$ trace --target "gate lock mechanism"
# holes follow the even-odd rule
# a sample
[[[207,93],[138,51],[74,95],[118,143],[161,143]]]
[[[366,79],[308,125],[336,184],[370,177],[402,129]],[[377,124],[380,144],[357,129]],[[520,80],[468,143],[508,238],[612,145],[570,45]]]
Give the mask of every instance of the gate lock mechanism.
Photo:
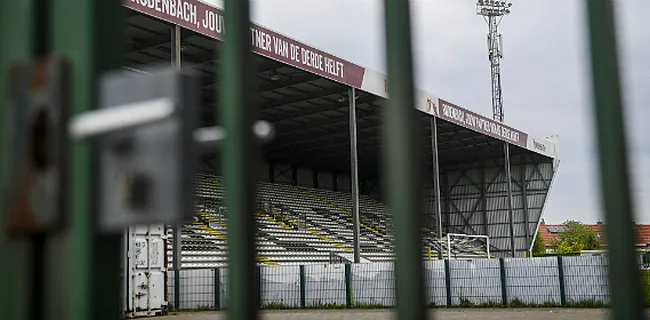
[[[199,77],[187,70],[166,67],[144,74],[136,74],[124,71],[110,73],[102,77],[100,84],[99,108],[73,118],[69,125],[68,132],[73,139],[79,140],[91,138],[97,138],[99,157],[99,229],[105,232],[122,232],[124,227],[135,224],[170,224],[191,219],[194,214],[194,181],[200,150],[215,150],[226,135],[222,127],[197,128],[198,119]],[[262,143],[273,138],[273,128],[269,123],[257,121],[252,129]]]

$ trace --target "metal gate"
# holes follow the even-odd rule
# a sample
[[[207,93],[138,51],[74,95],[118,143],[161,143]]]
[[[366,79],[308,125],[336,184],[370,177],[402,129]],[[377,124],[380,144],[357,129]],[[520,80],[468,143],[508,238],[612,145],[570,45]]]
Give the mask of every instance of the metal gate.
[[[95,162],[92,145],[87,142],[74,142],[71,146],[67,168],[71,170],[66,188],[70,200],[63,235],[9,238],[7,228],[0,228],[0,274],[3,278],[0,305],[1,319],[47,318],[52,319],[117,319],[120,290],[120,236],[96,233]],[[9,62],[57,53],[66,56],[72,64],[69,107],[71,114],[76,115],[93,108],[97,105],[98,79],[104,73],[121,67],[123,10],[118,0],[0,0],[0,74],[6,76]],[[254,162],[259,152],[250,129],[256,115],[250,92],[252,77],[249,50],[249,3],[245,0],[225,0],[225,23],[224,70],[219,75],[223,123],[227,134],[222,147],[228,208],[229,254],[229,299],[228,317],[234,319],[257,319],[259,298],[254,280],[255,269],[254,220]],[[594,105],[603,203],[610,250],[610,275],[613,319],[644,319],[640,283],[633,249],[632,210],[628,177],[626,142],[621,99],[613,5],[612,0],[583,0],[588,13]],[[389,187],[388,200],[394,212],[400,212],[394,218],[396,238],[396,281],[397,313],[399,319],[419,320],[427,318],[420,240],[417,236],[419,207],[417,151],[411,113],[414,99],[409,0],[384,0],[389,99],[383,113],[384,170]],[[127,307],[148,312],[163,306],[162,298],[151,285],[160,283],[159,275],[136,275],[161,263],[158,255],[152,263],[150,254],[154,245],[142,233],[134,231],[133,263],[136,273],[129,297],[136,298]],[[51,244],[60,255],[50,255],[52,260],[40,264],[29,261],[41,261],[46,243]],[[43,279],[45,272],[41,265],[57,265],[56,270],[65,270],[64,275]],[[7,212],[3,206],[12,198],[2,198],[3,217]],[[7,108],[6,99],[1,99],[3,112]],[[150,251],[143,259],[142,249]],[[140,288],[142,283],[149,284],[149,288]],[[4,84],[12,82],[3,77]],[[8,155],[3,154],[3,165]]]

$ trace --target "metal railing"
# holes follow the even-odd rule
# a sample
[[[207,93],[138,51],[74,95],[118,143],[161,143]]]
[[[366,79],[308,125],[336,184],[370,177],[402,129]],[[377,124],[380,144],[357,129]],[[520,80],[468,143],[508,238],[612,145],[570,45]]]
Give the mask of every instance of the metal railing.
[[[430,307],[489,307],[584,307],[598,308],[607,307],[611,305],[610,287],[607,274],[609,263],[606,256],[555,256],[539,258],[516,258],[457,260],[437,260],[424,262],[426,305]],[[394,262],[382,262],[370,264],[315,264],[272,267],[261,266],[258,275],[261,304],[262,309],[358,308],[379,308],[396,307],[396,295]],[[187,269],[171,271],[169,275],[169,307],[175,310],[221,310],[227,308],[229,304],[226,293],[228,289],[228,267],[207,269]],[[640,263],[639,268],[643,267],[644,305],[649,306],[650,272]],[[176,284],[172,280],[177,277],[181,280]]]

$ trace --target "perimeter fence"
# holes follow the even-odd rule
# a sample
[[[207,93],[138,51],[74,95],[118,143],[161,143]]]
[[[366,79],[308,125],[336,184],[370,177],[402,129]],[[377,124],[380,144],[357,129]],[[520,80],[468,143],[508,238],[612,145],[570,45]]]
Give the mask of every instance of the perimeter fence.
[[[468,260],[442,260],[424,261],[424,267],[426,276],[427,302],[432,307],[530,307],[543,306],[604,307],[610,304],[608,277],[608,260],[606,256],[567,256],[559,257],[482,259]],[[260,298],[261,308],[271,309],[296,308],[379,308],[395,306],[395,287],[394,266],[392,262],[345,264],[315,264],[295,266],[260,266],[256,281]],[[223,267],[208,269],[184,269],[169,272],[168,304],[177,310],[219,310],[227,307],[228,269]],[[643,273],[644,288],[650,288],[650,275]]]

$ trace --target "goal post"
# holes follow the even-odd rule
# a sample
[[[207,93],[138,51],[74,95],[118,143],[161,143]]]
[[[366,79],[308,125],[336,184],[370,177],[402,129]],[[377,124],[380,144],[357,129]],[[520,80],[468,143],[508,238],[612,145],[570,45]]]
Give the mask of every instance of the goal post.
[[[459,240],[454,244],[458,245],[469,244],[478,240],[484,239],[485,243],[485,250],[486,256],[489,260],[491,258],[490,251],[490,241],[489,236],[485,235],[460,234],[460,233],[446,233],[447,251],[447,259],[451,259],[452,255],[452,240]]]

